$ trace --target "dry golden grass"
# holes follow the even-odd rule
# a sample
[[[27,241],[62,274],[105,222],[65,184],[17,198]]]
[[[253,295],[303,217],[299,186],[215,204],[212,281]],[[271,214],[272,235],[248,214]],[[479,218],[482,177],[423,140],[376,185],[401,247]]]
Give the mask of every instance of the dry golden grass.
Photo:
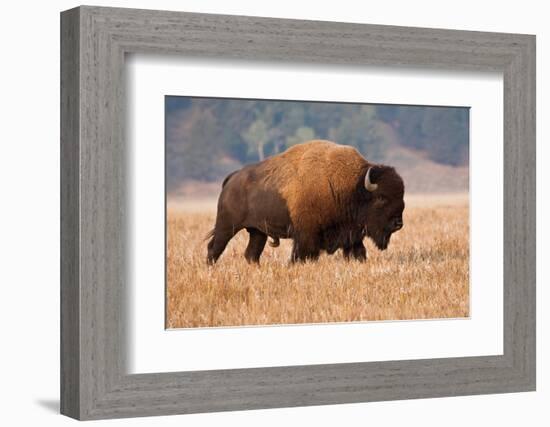
[[[217,264],[213,266],[206,266],[206,243],[202,239],[214,223],[215,215],[211,202],[202,201],[198,204],[169,205],[167,223],[167,308],[166,319],[168,328],[311,323],[468,317],[469,313],[469,209],[467,196],[409,196],[404,214],[404,228],[393,236],[388,250],[379,252],[369,240],[365,239],[369,258],[366,263],[344,260],[340,251],[331,256],[325,254],[316,262],[292,265],[288,262],[291,244],[290,240],[282,241],[279,248],[266,247],[259,266],[247,264],[243,256],[248,234],[243,230],[231,241]]]

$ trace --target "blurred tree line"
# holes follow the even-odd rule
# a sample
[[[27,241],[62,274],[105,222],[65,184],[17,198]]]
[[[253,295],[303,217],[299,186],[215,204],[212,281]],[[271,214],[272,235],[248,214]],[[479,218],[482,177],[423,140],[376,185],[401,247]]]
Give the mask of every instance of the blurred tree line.
[[[165,100],[166,114],[166,151],[167,185],[171,188],[186,179],[193,179],[210,181],[220,179],[245,164],[258,161],[281,152],[293,145],[312,139],[328,139],[340,143],[354,146],[367,158],[374,161],[383,161],[388,148],[396,144],[412,149],[421,151],[430,159],[436,162],[451,165],[467,165],[469,153],[469,108],[383,105],[313,102],[224,99],[167,96]]]

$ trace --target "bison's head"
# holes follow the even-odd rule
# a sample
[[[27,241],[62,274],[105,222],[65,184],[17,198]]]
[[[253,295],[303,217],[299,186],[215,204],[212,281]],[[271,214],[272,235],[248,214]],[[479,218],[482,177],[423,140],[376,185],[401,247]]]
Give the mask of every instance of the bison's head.
[[[404,187],[403,180],[392,167],[380,165],[376,165],[368,168],[364,180],[364,185],[369,195],[366,213],[366,233],[374,242],[380,250],[385,250],[388,246],[392,234],[403,227],[403,221],[402,216],[404,209]]]

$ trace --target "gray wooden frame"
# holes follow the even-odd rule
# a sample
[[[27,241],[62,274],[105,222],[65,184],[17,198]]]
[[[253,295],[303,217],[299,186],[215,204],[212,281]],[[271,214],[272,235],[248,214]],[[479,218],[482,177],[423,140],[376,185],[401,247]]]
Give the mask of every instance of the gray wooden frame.
[[[527,391],[535,390],[535,36],[527,35],[460,31],[173,12],[91,7],[84,6],[61,13],[61,413],[79,419],[92,419],[299,406],[475,394]],[[504,73],[504,354],[493,356],[397,361],[127,375],[125,368],[125,287],[127,274],[126,245],[126,176],[124,54],[137,52],[198,56],[357,65],[366,64],[427,67],[455,70],[490,70]]]

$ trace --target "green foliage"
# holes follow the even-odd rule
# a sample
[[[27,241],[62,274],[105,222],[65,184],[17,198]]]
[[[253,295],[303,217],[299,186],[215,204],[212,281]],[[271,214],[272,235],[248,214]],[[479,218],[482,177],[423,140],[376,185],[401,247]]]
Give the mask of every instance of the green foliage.
[[[264,145],[268,142],[269,136],[269,129],[264,120],[258,119],[254,121],[242,135],[248,145],[249,149],[249,153],[253,152],[257,152],[258,158],[260,161],[265,159],[264,152]]]
[[[468,108],[402,106],[393,109],[391,116],[386,110],[385,116],[398,131],[402,145],[425,152],[429,158],[439,163],[454,165],[467,165],[469,153],[469,112]]]
[[[311,140],[315,139],[315,133],[313,129],[305,126],[301,126],[295,131],[294,135],[287,137],[286,142],[286,146],[289,147],[301,143]]]
[[[329,135],[331,140],[338,141],[346,141],[346,144],[354,146],[362,153],[368,153],[368,157],[372,159],[379,159],[383,157],[384,153],[384,149],[383,140],[377,131],[376,122],[376,107],[371,105],[364,105],[358,107],[355,114],[346,115],[342,118],[338,127],[330,129]]]
[[[464,109],[445,109],[441,108],[437,109],[432,108],[425,111],[421,126],[421,130],[425,143],[423,148],[429,153],[432,160],[441,163],[446,163],[454,165],[459,165],[467,163],[469,154],[467,145],[463,144],[463,141],[468,140],[469,127],[468,114]]]
[[[437,162],[454,165],[468,164],[469,113],[467,108],[377,105],[287,101],[276,101],[174,97],[166,97],[166,151],[168,186],[173,186],[185,179],[212,180],[219,179],[243,164],[258,161],[281,152],[293,145],[312,139],[328,139],[355,147],[366,157],[374,161],[383,161],[389,147],[399,145],[421,151],[429,158]]]

